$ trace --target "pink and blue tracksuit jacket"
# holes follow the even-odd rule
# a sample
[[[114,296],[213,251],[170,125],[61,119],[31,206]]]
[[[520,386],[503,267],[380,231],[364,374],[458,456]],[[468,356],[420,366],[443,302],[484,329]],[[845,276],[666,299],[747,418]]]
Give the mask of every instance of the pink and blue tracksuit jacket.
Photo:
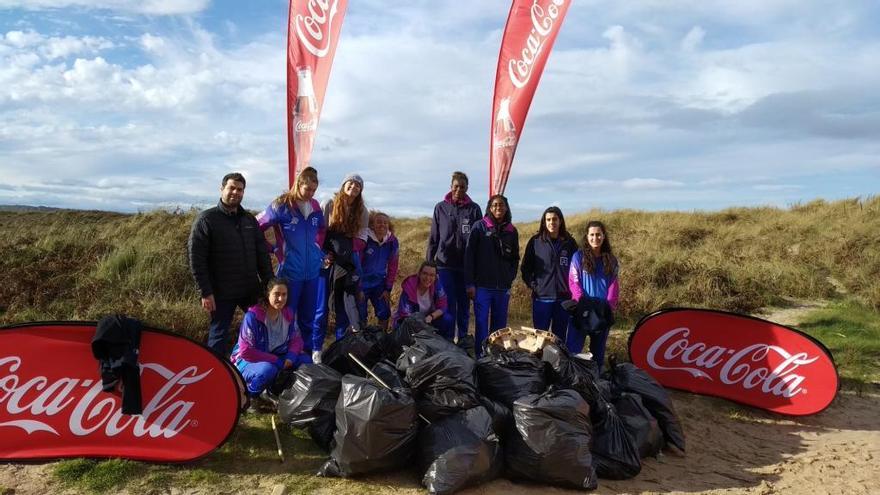
[[[411,315],[420,311],[418,299],[418,290],[419,276],[415,274],[407,277],[402,283],[401,288],[401,292],[397,308],[394,317],[394,326],[396,326],[405,319]],[[446,294],[442,286],[437,281],[429,289],[429,293],[432,294],[432,306],[428,311],[442,310],[445,316],[448,304]]]
[[[278,260],[277,276],[295,282],[311,280],[319,276],[324,256],[321,248],[326,234],[326,221],[322,210],[318,202],[314,199],[310,200],[312,211],[306,219],[296,204],[292,208],[286,203],[278,204],[274,202],[256,217],[262,231],[273,228],[275,234],[276,244],[269,247]]]
[[[379,240],[370,228],[366,245],[362,255],[362,267],[361,288],[365,291],[379,287],[390,292],[393,287],[397,276],[399,263],[399,242],[392,232],[388,232],[383,239]]]
[[[287,358],[296,364],[303,349],[303,340],[295,324],[293,311],[288,307],[282,308],[282,316],[285,326],[289,328],[286,342],[274,349],[268,349],[268,329],[266,324],[267,310],[258,304],[249,308],[245,315],[240,328],[238,340],[232,351],[231,360],[240,371],[244,371],[244,367],[252,363],[264,362],[272,364],[280,370]]]
[[[569,270],[568,286],[574,300],[578,300],[584,295],[605,300],[614,311],[618,307],[619,287],[618,281],[619,263],[610,275],[605,273],[601,257],[595,260],[594,273],[589,273],[584,270],[583,263],[584,250],[578,250],[572,258]]]

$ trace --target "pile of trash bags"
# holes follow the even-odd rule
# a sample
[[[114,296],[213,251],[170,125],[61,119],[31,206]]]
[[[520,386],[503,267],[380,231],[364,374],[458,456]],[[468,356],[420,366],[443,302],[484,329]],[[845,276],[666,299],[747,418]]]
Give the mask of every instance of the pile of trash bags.
[[[509,479],[586,490],[596,489],[599,479],[626,479],[639,475],[643,458],[657,456],[668,445],[685,452],[685,436],[668,394],[651,376],[629,363],[612,363],[608,372],[600,376],[596,363],[570,354],[562,347],[545,345],[541,355],[489,348],[482,358],[474,360],[472,344],[460,346],[448,341],[415,316],[406,320],[391,334],[370,326],[339,339],[325,351],[322,364],[301,366],[278,397],[280,419],[292,427],[305,428],[318,446],[329,452],[329,458],[319,470],[318,475],[347,477],[417,466],[424,474],[421,482],[431,494],[447,494],[503,476]]]

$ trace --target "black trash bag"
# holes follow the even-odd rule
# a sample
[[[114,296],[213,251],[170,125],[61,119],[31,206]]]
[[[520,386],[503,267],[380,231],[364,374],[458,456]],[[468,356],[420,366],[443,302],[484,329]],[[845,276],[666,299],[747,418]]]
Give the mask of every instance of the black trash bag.
[[[385,338],[383,348],[387,359],[396,361],[403,351],[404,347],[413,345],[413,335],[424,330],[433,331],[433,327],[424,322],[424,313],[417,313],[406,318],[389,333]]]
[[[459,348],[465,351],[465,353],[473,359],[476,359],[475,354],[475,340],[473,335],[468,334],[458,338],[458,342],[456,344]]]
[[[606,408],[600,423],[593,423],[593,442],[591,450],[596,471],[600,478],[621,480],[635,477],[641,470],[640,456],[635,442],[628,432],[623,422],[611,403],[600,398],[599,407]]]
[[[543,362],[536,357],[526,352],[520,351],[509,351],[484,356],[477,363],[477,370],[478,388],[482,394],[509,407],[519,398],[531,394],[539,394],[544,392],[546,387]]]
[[[335,412],[328,415],[318,417],[307,425],[306,430],[309,435],[315,443],[323,450],[329,453],[333,449],[334,443],[334,434],[336,430],[335,416]]]
[[[436,333],[435,329],[432,327],[421,331],[412,335],[413,341],[413,346],[420,347],[428,351],[428,355],[432,355],[447,351],[457,352],[463,355],[467,355],[466,351],[457,346],[456,344]]]
[[[406,346],[396,361],[396,367],[399,372],[405,375],[409,367],[419,361],[429,356],[429,354],[427,350],[421,347]]]
[[[366,372],[347,355],[351,353],[369,368],[373,366],[382,359],[382,348],[379,343],[383,332],[366,329],[356,332],[346,331],[342,338],[335,341],[322,353],[321,359],[322,363],[336,370],[342,375],[353,374],[362,377],[366,376]]]
[[[409,388],[397,370],[393,363],[383,360],[372,367],[371,371],[375,374],[391,388]]]
[[[278,398],[278,409],[279,417],[283,423],[293,426],[304,426],[320,418],[332,418],[340,391],[342,376],[335,370],[323,364],[303,364],[293,374],[294,381],[289,387],[282,391]]]
[[[617,412],[627,431],[633,439],[639,453],[640,458],[654,457],[663,449],[664,441],[662,432],[657,421],[645,407],[637,394],[623,392],[613,403]]]
[[[384,388],[373,380],[346,374],[342,380],[342,389],[336,407],[336,430],[333,441],[335,442],[328,461],[318,471],[318,476],[333,476],[350,477],[356,475],[398,468],[407,465],[415,453],[415,441],[418,430],[415,402],[407,389],[400,388],[391,390]]]
[[[609,374],[609,378],[613,389],[618,392],[631,392],[640,396],[644,405],[657,420],[662,431],[666,442],[671,444],[683,452],[685,451],[685,438],[681,424],[674,409],[673,404],[666,390],[645,371],[630,363],[612,364]]]
[[[422,482],[430,494],[445,495],[451,494],[465,487],[489,481],[497,477],[503,466],[503,459],[498,437],[492,428],[492,420],[485,408],[479,406],[455,414],[432,423],[420,430],[418,442],[421,466],[425,472]]]
[[[444,351],[416,362],[406,370],[406,380],[416,392],[418,409],[430,422],[457,412],[479,406],[474,374],[475,361],[463,353]]]
[[[492,429],[502,438],[513,425],[513,417],[512,410],[503,404],[479,394],[478,399],[479,403],[486,409],[492,418]]]
[[[587,401],[593,411],[597,406],[596,400],[597,390],[596,381],[599,377],[598,368],[595,362],[591,360],[584,360],[571,355],[566,349],[555,345],[548,345],[543,348],[542,361],[548,364],[548,382],[560,388],[575,390]]]
[[[287,368],[279,371],[276,375],[271,384],[267,387],[267,391],[272,397],[277,398],[294,383],[296,370],[292,368]]]
[[[513,480],[528,480],[566,487],[591,490],[597,488],[598,482],[590,449],[592,434],[588,403],[573,390],[556,390],[552,388],[543,394],[533,394],[520,398],[514,403],[513,412],[515,426],[505,438],[504,451],[507,477]]]

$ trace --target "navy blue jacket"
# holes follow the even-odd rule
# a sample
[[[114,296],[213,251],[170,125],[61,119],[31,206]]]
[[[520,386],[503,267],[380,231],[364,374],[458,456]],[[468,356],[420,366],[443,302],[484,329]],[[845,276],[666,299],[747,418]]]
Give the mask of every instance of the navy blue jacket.
[[[555,240],[536,234],[528,241],[523,258],[521,269],[522,278],[526,285],[532,290],[535,297],[539,299],[571,299],[571,295],[568,285],[568,275],[572,256],[578,251],[578,246],[575,240],[570,237]]]
[[[515,279],[519,260],[519,248],[518,233],[513,224],[507,222],[497,226],[490,217],[486,216],[475,225],[468,240],[465,256],[464,275],[466,285],[490,289],[509,289]]]
[[[481,208],[466,195],[464,200],[458,204],[452,202],[451,192],[446,195],[445,199],[437,204],[434,210],[426,256],[426,260],[435,262],[441,268],[460,270],[464,269],[464,256],[468,238],[472,229],[482,216]]]

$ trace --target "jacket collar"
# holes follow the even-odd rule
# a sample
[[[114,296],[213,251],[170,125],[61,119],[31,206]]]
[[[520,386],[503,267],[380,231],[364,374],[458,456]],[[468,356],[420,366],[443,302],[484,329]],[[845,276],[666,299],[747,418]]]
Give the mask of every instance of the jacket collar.
[[[447,203],[452,204],[458,206],[464,206],[473,203],[471,199],[465,192],[464,198],[457,202],[452,199],[452,192],[450,191],[445,195],[444,199]]]
[[[393,237],[393,233],[389,231],[387,232],[383,239],[380,240],[372,229],[368,227],[368,237],[380,245],[380,246],[389,241]]]
[[[404,291],[411,302],[418,302],[418,274],[414,274],[407,277],[403,282],[401,286],[403,293]],[[433,299],[435,291],[436,282],[428,287],[428,293],[431,294],[431,298]]]

